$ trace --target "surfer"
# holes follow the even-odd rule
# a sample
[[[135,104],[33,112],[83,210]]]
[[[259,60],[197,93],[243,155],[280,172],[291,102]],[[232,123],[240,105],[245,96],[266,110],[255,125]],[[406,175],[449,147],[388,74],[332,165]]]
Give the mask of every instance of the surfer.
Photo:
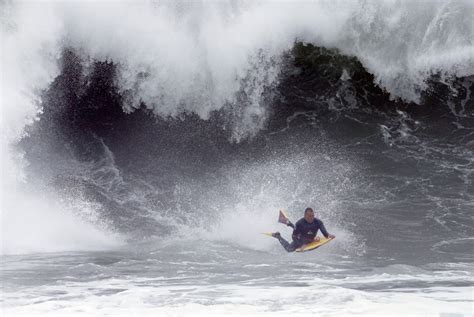
[[[313,209],[308,207],[304,212],[304,217],[302,218],[294,224],[280,211],[279,221],[294,229],[292,235],[293,241],[290,243],[281,236],[279,232],[272,233],[272,236],[278,239],[280,243],[285,249],[286,251],[291,252],[302,246],[315,240],[319,240],[319,237],[315,237],[319,229],[326,238],[335,238],[335,236],[328,233],[323,223],[319,218],[315,218]]]

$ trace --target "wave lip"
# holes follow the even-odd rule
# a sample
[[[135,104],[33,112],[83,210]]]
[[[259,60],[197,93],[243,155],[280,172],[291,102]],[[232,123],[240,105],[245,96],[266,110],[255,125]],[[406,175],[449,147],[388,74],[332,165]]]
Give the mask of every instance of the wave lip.
[[[58,53],[69,47],[77,52],[86,67],[93,61],[108,61],[118,65],[117,84],[125,101],[124,108],[130,112],[144,104],[156,114],[163,116],[178,116],[184,112],[193,112],[206,119],[214,111],[227,107],[227,111],[237,111],[241,126],[236,136],[252,135],[262,127],[262,123],[267,116],[264,93],[266,89],[274,89],[279,80],[282,54],[291,49],[295,41],[309,42],[322,47],[339,49],[342,54],[356,57],[373,76],[376,84],[390,93],[392,97],[420,103],[421,92],[427,89],[427,80],[434,74],[444,78],[474,75],[473,6],[469,1],[432,2],[358,1],[313,2],[300,4],[244,1],[237,4],[233,1],[214,3],[191,4],[185,0],[174,3],[126,2],[85,3],[57,2],[44,4],[39,11],[35,4],[19,3],[7,3],[3,5],[10,15],[1,17],[3,24],[9,26],[2,30],[6,52],[2,61],[8,83],[2,82],[2,87],[7,94],[2,107],[8,108],[6,122],[15,121],[8,128],[14,130],[17,139],[28,119],[38,117],[36,102],[39,89],[44,89],[57,74]]]

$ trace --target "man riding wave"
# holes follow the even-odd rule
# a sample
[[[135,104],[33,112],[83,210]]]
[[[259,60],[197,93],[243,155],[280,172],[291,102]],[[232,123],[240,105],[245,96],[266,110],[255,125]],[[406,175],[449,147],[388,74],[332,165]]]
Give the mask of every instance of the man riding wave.
[[[315,218],[313,209],[308,207],[304,212],[304,217],[297,221],[295,225],[281,212],[280,213],[279,222],[283,223],[294,229],[292,235],[292,242],[290,243],[281,236],[279,232],[272,233],[272,236],[278,239],[280,243],[285,249],[286,251],[291,252],[295,251],[298,248],[315,240],[318,241],[320,237],[315,237],[319,229],[326,238],[335,238],[335,236],[328,233],[323,223],[319,218]]]

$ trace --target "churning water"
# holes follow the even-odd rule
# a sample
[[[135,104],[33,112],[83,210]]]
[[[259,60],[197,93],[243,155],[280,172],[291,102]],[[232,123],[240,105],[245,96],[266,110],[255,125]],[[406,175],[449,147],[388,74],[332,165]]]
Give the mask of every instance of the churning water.
[[[474,5],[468,1],[274,1],[18,2],[5,1],[1,5],[2,57],[1,98],[2,164],[1,213],[2,245],[2,315],[126,315],[291,314],[401,316],[473,315],[474,229]],[[294,222],[309,205],[337,239],[312,253],[286,253],[276,240],[259,234],[279,230],[287,239],[292,232],[276,222],[279,209],[286,209]]]

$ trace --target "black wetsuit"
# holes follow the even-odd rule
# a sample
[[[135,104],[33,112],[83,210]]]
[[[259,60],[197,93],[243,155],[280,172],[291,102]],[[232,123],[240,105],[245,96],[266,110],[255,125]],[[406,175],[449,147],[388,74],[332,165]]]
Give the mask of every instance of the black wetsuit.
[[[294,225],[291,223],[287,224],[294,229],[292,236],[293,241],[290,243],[281,237],[278,239],[281,244],[288,252],[292,252],[303,245],[313,241],[319,229],[322,233],[327,239],[329,235],[322,221],[316,218],[315,217],[312,223],[308,223],[303,217]]]

